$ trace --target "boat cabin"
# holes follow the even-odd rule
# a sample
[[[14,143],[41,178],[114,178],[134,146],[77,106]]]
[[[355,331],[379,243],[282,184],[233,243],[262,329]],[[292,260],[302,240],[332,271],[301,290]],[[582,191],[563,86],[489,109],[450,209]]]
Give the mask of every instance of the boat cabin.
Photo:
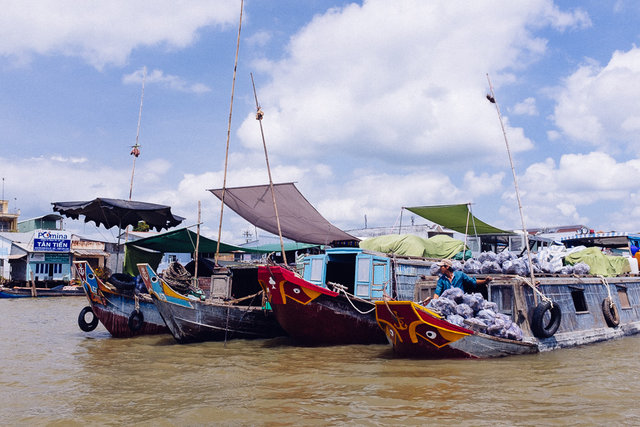
[[[379,254],[373,253],[357,248],[333,248],[320,255],[313,255],[305,258],[303,264],[303,275],[304,279],[316,285],[332,290],[336,285],[344,287],[345,291],[358,297],[369,300],[381,300],[385,294],[391,295],[390,273],[391,269],[390,258]]]

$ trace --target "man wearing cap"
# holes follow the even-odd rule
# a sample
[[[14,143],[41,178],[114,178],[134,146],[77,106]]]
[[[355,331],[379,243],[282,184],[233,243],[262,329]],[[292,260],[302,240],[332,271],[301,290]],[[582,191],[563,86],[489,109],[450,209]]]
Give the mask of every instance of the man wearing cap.
[[[434,299],[439,297],[444,291],[450,288],[460,288],[464,290],[464,285],[469,284],[475,287],[478,284],[483,285],[488,283],[492,280],[491,276],[484,279],[477,279],[469,276],[460,270],[454,271],[452,261],[449,259],[443,259],[438,265],[440,269],[440,276],[437,283],[435,291]]]

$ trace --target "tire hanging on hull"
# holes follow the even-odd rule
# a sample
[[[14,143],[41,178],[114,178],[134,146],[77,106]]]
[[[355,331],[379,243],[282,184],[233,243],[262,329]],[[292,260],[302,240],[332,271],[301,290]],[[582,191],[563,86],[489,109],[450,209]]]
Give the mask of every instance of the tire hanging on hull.
[[[88,332],[93,331],[97,326],[99,321],[97,317],[90,306],[85,306],[81,311],[78,317],[78,324],[81,330]],[[92,317],[88,323],[85,318],[87,313],[91,313]]]
[[[560,325],[561,317],[561,310],[558,304],[553,304],[549,301],[543,301],[537,305],[534,310],[530,325],[533,333],[537,338],[548,338],[554,335]],[[547,322],[545,314],[548,310],[550,317]]]
[[[135,309],[130,315],[128,319],[128,325],[129,329],[133,332],[137,332],[141,329],[144,322],[144,317],[141,311],[137,309]]]
[[[603,300],[602,307],[604,317],[606,322],[608,326],[614,328],[618,326],[620,322],[620,318],[619,313],[617,307],[610,297],[608,297]]]

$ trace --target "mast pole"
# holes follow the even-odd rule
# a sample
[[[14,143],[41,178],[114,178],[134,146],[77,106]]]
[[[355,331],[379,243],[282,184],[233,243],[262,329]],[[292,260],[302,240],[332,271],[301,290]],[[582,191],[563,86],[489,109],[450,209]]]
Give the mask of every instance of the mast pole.
[[[136,135],[136,141],[130,153],[133,157],[133,162],[131,175],[129,197],[129,202],[132,198],[132,191],[134,179],[135,168],[136,160],[140,153],[139,147],[139,139],[141,124],[141,119],[143,104],[144,93],[144,89],[146,77],[146,65],[143,68],[143,74],[141,94],[139,113]],[[118,272],[120,240],[121,228],[119,229],[118,248],[118,252],[117,261],[116,272]],[[125,229],[125,244],[128,242],[129,226],[127,225]]]
[[[198,270],[199,248],[200,235],[201,215],[201,202],[199,199],[198,204],[198,214],[197,233],[195,251],[195,258],[194,283],[195,287],[199,289],[198,282]]]
[[[217,243],[215,257],[214,261],[216,266],[218,264],[222,226],[224,207],[224,201],[226,189],[229,147],[230,136],[232,115],[235,84],[237,69],[238,58],[243,10],[243,6],[244,0],[241,0],[241,4],[236,47],[231,94],[230,108],[226,143],[224,171],[223,184],[221,198],[221,206],[219,226]]]
[[[134,178],[135,166],[136,160],[139,155],[139,137],[141,125],[141,119],[143,104],[144,93],[144,89],[146,77],[146,65],[143,69],[143,75],[141,96],[138,121],[137,126],[136,140],[135,144],[132,148],[131,154],[134,156],[133,160],[133,164],[130,184],[129,201],[132,197],[132,191]]]
[[[264,133],[262,124],[262,120],[264,115],[259,105],[254,81],[253,75],[254,74],[250,73],[256,105],[257,112],[256,114],[256,118],[259,122],[266,162],[269,179],[269,182],[272,198],[276,219],[280,241],[281,248],[284,264],[286,265],[287,263],[280,223],[278,211],[276,201],[275,194],[270,167]]]
[[[509,159],[514,182],[515,191],[519,210],[527,253],[529,265],[531,285],[535,289],[535,279],[529,242],[527,229],[526,229],[522,205],[519,193],[517,178],[511,154],[506,132],[500,110],[496,100],[492,84],[488,73],[486,74],[491,94],[486,96],[488,100],[495,105],[498,116],[501,126]],[[534,298],[538,299],[535,292],[534,293]]]

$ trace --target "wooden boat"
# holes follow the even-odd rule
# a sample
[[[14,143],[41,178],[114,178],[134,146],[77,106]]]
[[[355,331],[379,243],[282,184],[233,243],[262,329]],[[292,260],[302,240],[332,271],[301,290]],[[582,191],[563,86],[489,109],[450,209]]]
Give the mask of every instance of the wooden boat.
[[[15,287],[8,287],[0,286],[0,298],[19,298],[42,297],[84,296],[84,291],[81,286],[69,285],[60,285],[52,288]]]
[[[169,331],[165,323],[149,295],[137,293],[132,289],[127,291],[119,289],[115,286],[98,278],[87,261],[74,261],[75,268],[90,305],[82,309],[78,318],[78,323],[81,329],[88,332],[96,328],[99,320],[113,337],[122,338],[144,335],[168,333]],[[91,320],[87,321],[86,316],[93,313]]]
[[[360,344],[385,343],[385,337],[375,321],[375,306],[371,301],[355,297],[344,292],[330,290],[305,280],[291,270],[278,266],[259,266],[258,279],[265,292],[278,321],[287,334],[300,342],[308,344]]]
[[[428,274],[433,261],[406,257],[391,257],[384,254],[357,248],[334,248],[326,250],[324,254],[305,257],[302,277],[285,268],[269,266],[259,267],[258,278],[281,325],[289,335],[302,342],[313,344],[369,344],[385,342],[384,334],[377,325],[374,302],[387,296],[404,300],[414,300],[414,283],[419,275]]]
[[[433,359],[448,358],[483,358],[522,354],[538,353],[538,345],[532,342],[507,339],[493,336],[461,327],[446,321],[437,313],[416,303],[409,301],[376,301],[376,315],[377,321],[397,354],[403,356]]]
[[[155,273],[148,264],[137,264],[140,274],[157,308],[177,342],[184,343],[206,341],[225,341],[231,339],[247,339],[270,338],[285,335],[272,312],[264,306],[260,290],[255,276],[257,268],[252,266],[235,270],[236,276],[232,282],[231,276],[235,271],[226,271],[211,278],[214,284],[211,294],[212,298],[205,300],[189,297],[177,292]]]
[[[499,312],[509,315],[521,329],[524,336],[522,341],[500,338],[485,334],[472,325],[458,326],[446,321],[436,312],[410,301],[398,301],[376,302],[377,321],[398,355],[425,358],[485,358],[552,350],[609,340],[640,332],[640,276],[624,276],[609,278],[589,276],[538,276],[535,291],[529,286],[527,280],[518,276],[496,275],[486,291],[489,300],[497,304]],[[435,289],[437,278],[431,277],[417,283],[420,293],[429,293]]]

